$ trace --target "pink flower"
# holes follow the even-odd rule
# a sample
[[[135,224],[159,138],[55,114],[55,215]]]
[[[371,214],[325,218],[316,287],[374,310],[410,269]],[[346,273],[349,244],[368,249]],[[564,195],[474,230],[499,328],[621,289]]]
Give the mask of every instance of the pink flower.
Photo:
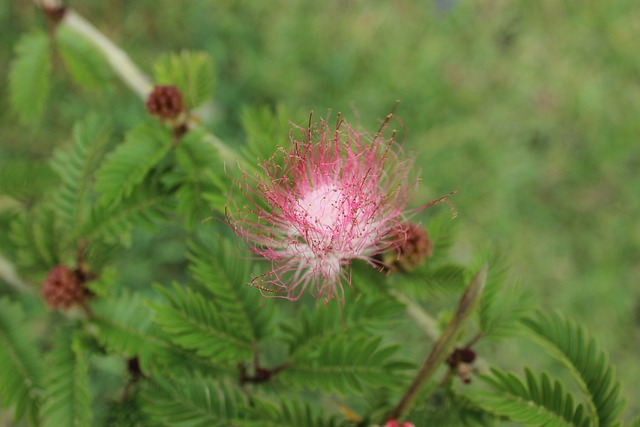
[[[339,120],[334,130],[324,121],[308,127],[293,129],[302,137],[291,136],[292,145],[289,151],[280,150],[284,155],[283,162],[278,162],[275,156],[261,165],[264,172],[254,180],[246,177],[240,184],[250,203],[228,216],[233,229],[248,245],[252,252],[272,261],[272,270],[254,279],[252,283],[263,291],[296,301],[308,287],[315,294],[328,300],[334,297],[343,298],[343,282],[350,282],[349,266],[353,260],[359,259],[375,265],[374,254],[398,247],[396,229],[403,220],[410,184],[408,173],[412,162],[401,157],[401,148],[392,137],[385,139],[384,134],[391,116],[389,116],[379,131],[370,138],[356,131],[343,120]]]
[[[388,420],[384,426],[385,427],[415,427],[413,423],[409,422],[403,422],[401,425],[397,420],[391,419],[393,420]]]

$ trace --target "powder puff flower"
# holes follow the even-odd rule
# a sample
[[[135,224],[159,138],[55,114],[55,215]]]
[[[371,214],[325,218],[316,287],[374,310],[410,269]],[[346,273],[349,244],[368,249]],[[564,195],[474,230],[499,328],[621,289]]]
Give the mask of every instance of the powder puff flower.
[[[272,270],[254,279],[252,284],[267,293],[296,301],[308,288],[313,293],[328,300],[334,297],[343,298],[343,283],[350,281],[349,267],[353,260],[359,259],[375,265],[374,255],[399,247],[396,231],[403,221],[409,187],[414,183],[407,175],[413,162],[402,158],[401,148],[393,137],[385,138],[384,134],[391,118],[390,114],[380,130],[371,137],[356,131],[343,120],[339,120],[333,129],[324,121],[306,128],[296,128],[292,134],[290,151],[280,150],[284,157],[280,163],[275,156],[260,165],[265,174],[259,174],[255,180],[246,177],[239,183],[250,203],[229,214],[229,221],[237,235],[241,237],[253,252],[272,262]]]

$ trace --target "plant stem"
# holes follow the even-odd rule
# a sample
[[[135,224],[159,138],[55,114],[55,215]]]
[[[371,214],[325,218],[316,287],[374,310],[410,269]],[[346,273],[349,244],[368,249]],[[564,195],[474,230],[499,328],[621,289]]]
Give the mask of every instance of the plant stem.
[[[6,283],[12,287],[19,292],[24,293],[35,293],[32,287],[19,277],[13,264],[7,259],[0,254],[0,278]]]
[[[421,389],[425,386],[449,355],[455,343],[458,336],[466,322],[480,300],[486,281],[488,267],[486,263],[474,277],[461,299],[451,321],[449,323],[438,340],[434,345],[429,355],[413,381],[398,404],[386,419],[397,419],[410,408]]]
[[[88,21],[70,8],[66,8],[62,23],[91,42],[103,55],[111,67],[124,83],[140,98],[145,101],[153,89],[153,85],[150,78],[131,60],[127,53],[109,39]],[[215,147],[223,161],[234,164],[242,161],[241,156],[213,134],[206,133],[205,140]],[[62,3],[58,0],[34,0],[40,7],[60,7]],[[189,120],[189,128],[196,128],[200,126],[196,120]]]
[[[437,324],[437,321],[430,315],[418,304],[413,301],[404,293],[391,289],[388,293],[395,298],[398,302],[403,303],[406,307],[406,311],[408,315],[432,341],[436,341],[440,335],[440,331]]]

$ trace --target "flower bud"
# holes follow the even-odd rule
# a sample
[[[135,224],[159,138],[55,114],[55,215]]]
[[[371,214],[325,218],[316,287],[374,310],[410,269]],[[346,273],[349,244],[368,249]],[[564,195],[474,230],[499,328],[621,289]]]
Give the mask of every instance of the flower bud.
[[[425,229],[417,224],[408,222],[404,222],[397,225],[393,236],[397,243],[391,250],[378,256],[378,260],[383,264],[381,270],[386,273],[399,270],[407,272],[412,270],[421,265],[426,258],[432,256],[433,252],[433,246]]]
[[[178,117],[184,110],[183,98],[182,94],[176,86],[162,86],[160,85],[155,87],[148,97],[146,103],[147,110],[150,115],[157,116],[162,120],[172,120]]]
[[[87,291],[84,286],[84,281],[80,273],[64,265],[59,265],[54,267],[49,271],[45,280],[42,285],[41,294],[47,305],[53,309],[67,310],[74,305],[82,305],[87,295]]]

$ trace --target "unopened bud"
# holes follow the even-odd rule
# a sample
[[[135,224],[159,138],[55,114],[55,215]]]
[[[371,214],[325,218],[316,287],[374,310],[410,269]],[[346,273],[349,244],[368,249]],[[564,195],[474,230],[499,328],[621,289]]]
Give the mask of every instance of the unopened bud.
[[[87,291],[84,286],[83,276],[76,271],[64,265],[58,265],[51,269],[42,285],[41,294],[48,306],[54,309],[66,310],[75,305],[82,305],[87,295]]]
[[[183,98],[182,94],[176,86],[155,86],[153,90],[147,99],[146,104],[147,110],[150,115],[158,116],[162,120],[171,120],[177,118],[184,110]]]
[[[425,229],[417,224],[406,222],[398,225],[395,231],[393,237],[396,243],[395,249],[381,255],[377,258],[382,261],[382,271],[387,273],[398,270],[405,271],[410,271],[421,265],[426,258],[432,256],[433,252],[433,246]]]

